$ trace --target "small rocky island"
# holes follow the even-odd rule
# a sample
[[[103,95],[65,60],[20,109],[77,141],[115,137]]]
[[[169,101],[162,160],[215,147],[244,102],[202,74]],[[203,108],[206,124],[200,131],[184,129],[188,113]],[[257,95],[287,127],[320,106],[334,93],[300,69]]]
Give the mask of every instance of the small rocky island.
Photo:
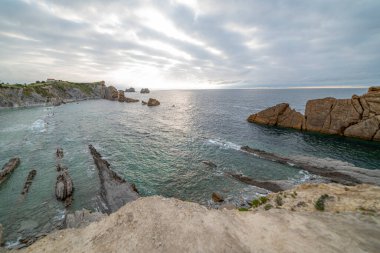
[[[333,134],[363,139],[367,140],[380,141],[380,87],[370,87],[367,93],[361,96],[353,95],[351,99],[337,99],[331,97],[320,99],[309,100],[306,105],[305,116],[293,109],[286,103],[281,103],[252,115],[247,118],[248,122],[296,129],[298,130],[318,132],[326,134]]]

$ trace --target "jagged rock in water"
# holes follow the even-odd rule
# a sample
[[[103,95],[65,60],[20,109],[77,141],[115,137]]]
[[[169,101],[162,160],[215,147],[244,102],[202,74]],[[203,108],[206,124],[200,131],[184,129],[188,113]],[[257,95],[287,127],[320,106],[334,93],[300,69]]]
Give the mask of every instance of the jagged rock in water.
[[[130,103],[140,102],[138,101],[140,100],[136,99],[130,98],[126,97],[125,100],[125,102]]]
[[[102,210],[107,213],[111,213],[116,211],[126,203],[137,199],[139,196],[132,186],[124,179],[120,177],[117,173],[110,169],[110,164],[106,160],[102,159],[102,157],[92,145],[88,145],[95,164],[97,168],[100,181],[100,196],[102,201],[105,206],[101,206]]]
[[[125,102],[125,95],[123,90],[119,90],[118,93],[118,101],[121,102]]]
[[[142,88],[140,91],[140,93],[150,93],[150,90],[147,88]]]
[[[33,170],[30,171],[28,175],[22,191],[21,194],[24,195],[27,193],[28,193],[30,187],[35,176],[37,172],[34,168]]]
[[[202,162],[202,163],[212,168],[217,168],[217,165],[214,163],[210,161],[205,161],[207,160],[203,161]]]
[[[94,222],[98,221],[107,216],[107,215],[104,214],[99,212],[92,212],[86,209],[81,209],[83,210],[78,210],[73,213],[70,213],[66,215],[64,223],[65,228],[81,228],[86,226],[93,222]]]
[[[156,106],[160,105],[160,103],[157,99],[151,98],[149,98],[147,105],[150,106]]]
[[[13,158],[12,158],[8,161],[9,162],[5,164],[0,172],[0,184],[7,179],[10,174],[17,168],[20,163],[20,159],[17,157]]]
[[[380,87],[370,87],[367,93],[361,96],[353,95],[351,99],[339,99],[328,97],[328,98],[309,100],[306,105],[305,116],[291,109],[288,104],[284,103],[271,107],[255,114],[250,115],[247,120],[252,123],[265,124],[265,125],[287,127],[307,131],[313,131],[328,134],[334,134],[370,140],[380,141]]]
[[[119,94],[118,90],[113,86],[110,86],[105,89],[105,99],[110,100],[114,100],[112,101],[118,100]]]
[[[135,92],[135,89],[132,87],[128,88],[124,91],[127,92]]]
[[[264,181],[256,180],[252,178],[245,176],[241,174],[231,173],[226,173],[228,174],[235,179],[236,179],[244,183],[251,185],[268,190],[274,192],[278,192],[291,188],[291,184],[287,187],[281,186],[280,183],[279,183],[272,181]]]
[[[56,158],[58,159],[62,159],[64,156],[63,149],[61,148],[57,148],[56,154]]]
[[[146,105],[149,104],[145,101],[141,101],[142,103],[142,105]]]
[[[57,178],[55,189],[55,194],[57,199],[65,202],[65,206],[67,206],[71,205],[72,200],[73,188],[73,183],[71,178],[67,170],[61,170],[58,175]]]
[[[216,192],[213,192],[212,195],[212,200],[217,203],[222,202],[224,201],[224,197],[220,194]]]

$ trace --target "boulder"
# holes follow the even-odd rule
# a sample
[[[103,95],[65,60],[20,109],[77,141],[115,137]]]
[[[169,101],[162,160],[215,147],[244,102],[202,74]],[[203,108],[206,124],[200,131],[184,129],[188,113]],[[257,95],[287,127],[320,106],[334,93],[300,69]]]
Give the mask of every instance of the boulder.
[[[125,95],[123,90],[119,90],[118,93],[118,101],[121,102],[125,102]]]
[[[132,87],[128,88],[124,91],[127,92],[135,92],[135,89]]]
[[[110,86],[105,89],[105,99],[110,100],[118,100],[119,93],[117,89],[113,86]]]
[[[360,122],[360,123],[353,125],[349,127],[344,131],[344,135],[350,137],[363,138],[361,139],[371,140],[375,138],[375,136],[379,130],[380,122],[380,116],[376,116],[368,119]],[[377,135],[376,138],[378,138]]]
[[[141,101],[142,105],[146,105],[149,104],[145,101]]]
[[[293,110],[288,106],[283,113],[278,116],[277,125],[281,127],[294,128],[300,130],[301,130],[304,123],[304,116],[300,113],[296,111],[293,108]]]
[[[149,98],[147,105],[150,106],[156,106],[160,105],[160,103],[157,99],[151,98]]]
[[[140,93],[144,94],[145,93],[150,93],[150,90],[147,88],[142,88],[140,91]]]
[[[20,159],[17,157],[13,158],[12,158],[8,161],[9,162],[5,164],[0,172],[0,184],[7,179],[10,174],[17,168],[20,163]]]
[[[266,109],[258,113],[249,116],[247,120],[252,123],[256,123],[274,126],[275,125],[277,124],[278,118],[289,106],[290,105],[286,103],[282,103]]]
[[[224,200],[223,196],[221,194],[214,192],[212,194],[212,200],[217,203],[223,202]]]

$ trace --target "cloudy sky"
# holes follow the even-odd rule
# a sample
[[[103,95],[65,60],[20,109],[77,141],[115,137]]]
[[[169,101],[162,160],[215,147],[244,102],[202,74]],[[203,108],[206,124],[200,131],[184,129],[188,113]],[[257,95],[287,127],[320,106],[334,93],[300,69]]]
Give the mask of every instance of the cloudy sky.
[[[242,88],[269,87],[332,86],[366,86],[380,83],[380,0],[317,0],[313,1],[297,0],[214,0],[173,0],[139,1],[119,0],[110,1],[100,0],[0,0],[0,80],[6,82],[29,82],[51,78],[75,81],[87,81],[104,80],[121,88],[128,86],[158,88]]]

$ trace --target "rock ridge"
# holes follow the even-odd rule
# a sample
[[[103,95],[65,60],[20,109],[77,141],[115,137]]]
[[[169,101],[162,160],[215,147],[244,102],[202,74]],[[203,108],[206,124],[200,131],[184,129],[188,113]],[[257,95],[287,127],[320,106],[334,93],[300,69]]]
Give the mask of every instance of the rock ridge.
[[[319,132],[325,134],[332,134],[362,139],[367,140],[380,141],[380,87],[370,87],[367,93],[361,96],[353,95],[351,99],[338,99],[330,97],[319,99],[315,99],[307,101],[304,115],[291,108],[288,103],[281,103],[251,115],[247,118],[248,122],[272,126],[276,126],[295,129],[305,131]]]

